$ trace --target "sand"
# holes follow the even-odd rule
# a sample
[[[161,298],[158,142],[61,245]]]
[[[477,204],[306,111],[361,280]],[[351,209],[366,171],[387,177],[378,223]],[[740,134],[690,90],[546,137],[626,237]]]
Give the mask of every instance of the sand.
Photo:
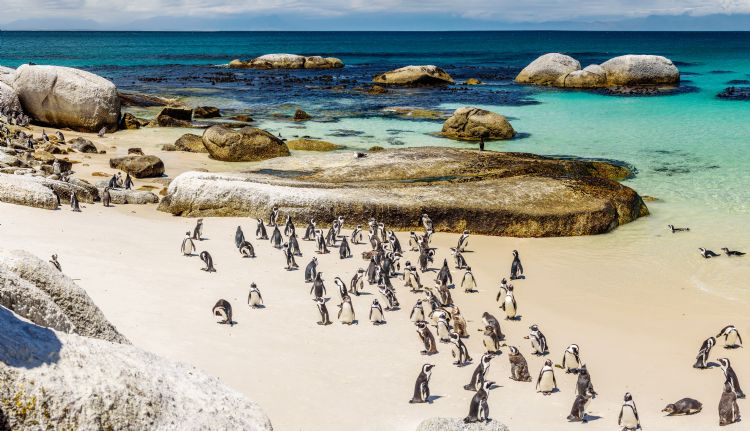
[[[475,366],[452,366],[449,345],[438,345],[439,354],[428,358],[420,356],[421,345],[408,315],[419,295],[410,293],[400,280],[393,280],[402,309],[386,313],[387,325],[372,326],[366,316],[377,288],[365,286],[369,294],[352,298],[360,324],[348,327],[335,320],[339,298],[332,280],[338,275],[347,283],[356,270],[368,263],[357,256],[370,246],[354,246],[355,259],[340,260],[337,253],[317,255],[311,242],[300,241],[304,257],[298,259],[300,271],[285,272],[283,254],[265,241],[255,240],[255,220],[234,218],[213,218],[204,220],[205,240],[197,243],[198,250],[208,250],[213,255],[217,273],[204,273],[199,257],[184,257],[178,252],[185,231],[193,228],[196,220],[176,217],[156,211],[156,205],[105,207],[85,204],[80,214],[65,207],[55,212],[0,203],[0,237],[5,248],[22,248],[45,258],[57,252],[64,272],[78,281],[118,329],[138,347],[197,366],[258,402],[278,430],[414,430],[421,420],[434,416],[465,417],[473,393],[463,390]],[[519,250],[528,278],[514,283],[521,321],[501,322],[509,344],[519,346],[535,379],[545,359],[531,355],[527,327],[535,322],[547,336],[551,360],[560,364],[565,346],[577,342],[599,396],[591,404],[589,430],[615,430],[623,393],[633,393],[645,430],[719,429],[717,409],[724,379],[720,369],[695,370],[691,367],[701,342],[731,322],[750,338],[746,280],[750,279],[750,257],[703,260],[696,247],[750,249],[750,239],[744,231],[735,232],[736,223],[708,215],[693,220],[682,206],[653,202],[652,215],[599,237],[524,239],[472,236],[466,257],[479,283],[479,293],[468,294],[454,288],[452,296],[468,321],[471,337],[465,341],[476,363],[481,355],[480,316],[485,310],[502,317],[495,297],[500,279],[509,273],[512,249]],[[509,424],[512,430],[579,429],[584,425],[565,422],[574,398],[575,377],[556,369],[560,392],[545,397],[535,392],[533,383],[511,382],[506,348],[503,355],[494,359],[488,377],[499,384],[490,394],[491,417]],[[227,164],[209,160],[205,154],[168,153],[155,150],[186,132],[178,129],[148,129],[118,133],[93,142],[119,146],[104,155],[93,155],[75,168],[84,176],[104,168],[111,154],[125,154],[128,146],[137,146],[164,159],[168,176],[199,167],[227,171]],[[316,255],[326,281],[333,324],[322,328],[301,269]],[[432,404],[408,404],[422,363],[435,363],[430,387],[436,398]],[[717,346],[710,358],[729,357],[746,391],[750,389],[750,366],[745,349],[727,350]],[[704,403],[704,411],[692,417],[664,417],[660,410],[668,403],[690,396]],[[233,303],[237,326],[217,325],[210,309],[219,297]],[[257,259],[242,259],[233,244],[234,232],[239,224],[256,249]],[[437,233],[433,243],[439,248],[434,267],[439,267],[458,235]],[[267,307],[253,311],[246,304],[250,282],[258,283]],[[664,226],[690,223],[692,232],[672,235]],[[407,250],[408,234],[399,233],[401,243]],[[415,252],[407,252],[403,260],[417,261]],[[454,279],[460,281],[463,271],[453,270]],[[429,283],[436,273],[421,275]],[[300,237],[305,224],[296,221]],[[746,400],[740,400],[740,410],[748,408]],[[743,422],[730,429],[747,429]],[[137,187],[151,181],[136,181]]]

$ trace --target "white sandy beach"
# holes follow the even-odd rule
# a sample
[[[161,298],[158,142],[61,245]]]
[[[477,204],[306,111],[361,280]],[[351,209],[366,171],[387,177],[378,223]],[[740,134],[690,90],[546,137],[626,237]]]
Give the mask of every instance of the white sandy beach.
[[[334,319],[339,301],[333,279],[338,275],[347,283],[356,270],[368,264],[358,256],[370,245],[353,247],[354,258],[341,261],[336,253],[316,255],[312,243],[301,241],[304,257],[297,259],[300,271],[285,272],[283,255],[266,241],[255,240],[255,221],[247,218],[211,218],[204,221],[205,240],[196,245],[213,255],[217,273],[203,273],[199,257],[184,258],[179,251],[184,234],[196,221],[158,212],[155,205],[105,208],[100,203],[85,205],[79,214],[64,206],[57,212],[0,203],[0,235],[2,247],[25,249],[44,258],[57,252],[64,272],[78,281],[117,328],[137,346],[163,356],[197,366],[259,403],[278,430],[414,430],[421,420],[434,416],[465,417],[473,393],[463,390],[475,366],[454,367],[448,345],[439,345],[440,354],[425,358],[408,313],[420,295],[410,293],[400,280],[393,280],[402,309],[386,313],[387,325],[373,327],[366,318],[373,294],[352,298],[360,324],[321,326],[301,269],[317,255],[331,300],[327,305]],[[519,250],[528,278],[514,283],[521,321],[501,323],[508,344],[520,347],[535,379],[545,359],[532,356],[529,341],[523,339],[532,323],[538,324],[550,343],[550,359],[559,364],[566,345],[578,343],[599,396],[590,404],[591,423],[584,425],[566,422],[574,397],[575,376],[555,369],[560,392],[547,397],[535,392],[533,383],[511,382],[507,352],[493,360],[488,377],[499,385],[490,393],[491,416],[516,431],[550,429],[615,430],[623,393],[632,392],[645,430],[719,430],[717,409],[724,379],[720,369],[694,370],[692,364],[701,342],[731,322],[750,338],[749,295],[746,284],[750,274],[749,258],[701,259],[697,247],[749,249],[750,237],[738,227],[740,222],[704,211],[694,219],[688,209],[658,201],[650,204],[652,215],[597,237],[526,239],[472,236],[466,257],[478,281],[480,293],[468,294],[455,288],[452,296],[468,321],[471,337],[465,341],[476,363],[482,352],[479,330],[483,311],[504,316],[494,299],[500,279],[509,275],[512,249]],[[158,151],[162,144],[173,142],[185,130],[147,129],[122,132],[94,141],[109,154],[85,156],[73,169],[92,182],[91,171],[115,172],[105,164],[113,154],[124,154],[131,145],[163,158],[169,177],[190,169],[228,170],[228,164],[209,160],[206,155]],[[424,362],[435,363],[430,387],[436,398],[432,404],[409,405],[416,376]],[[750,364],[744,349],[731,350],[715,347],[710,358],[729,357],[743,385],[750,388]],[[664,417],[660,411],[666,404],[688,396],[703,402],[704,411],[691,417]],[[217,325],[209,310],[220,297],[232,302],[236,326]],[[243,260],[232,243],[238,224],[255,247],[258,258]],[[434,267],[439,267],[458,235],[438,233],[432,243],[439,248]],[[250,282],[258,283],[267,308],[253,311],[246,304]],[[669,223],[691,226],[689,233],[671,235],[665,226]],[[416,253],[407,251],[402,261],[416,261]],[[435,273],[424,273],[422,282],[431,283]],[[407,249],[408,233],[400,233],[401,244]],[[745,421],[729,428],[750,429]],[[746,401],[740,399],[740,410],[750,409]],[[377,295],[377,288],[366,286],[365,291]],[[456,281],[464,272],[452,269]],[[136,180],[136,187],[153,182]],[[296,219],[298,233],[305,224]]]

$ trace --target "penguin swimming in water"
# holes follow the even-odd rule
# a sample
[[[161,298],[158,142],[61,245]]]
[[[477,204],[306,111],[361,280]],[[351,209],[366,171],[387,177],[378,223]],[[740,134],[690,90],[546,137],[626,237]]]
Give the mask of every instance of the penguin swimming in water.
[[[202,270],[210,273],[211,272],[216,272],[216,271],[213,265],[213,260],[210,254],[206,251],[202,251],[199,256],[206,266],[205,268],[202,268]]]
[[[583,394],[577,394],[571,409],[571,412],[566,419],[570,422],[579,422],[588,423],[586,410],[590,402],[593,397],[593,394],[587,392]]]
[[[257,287],[256,283],[251,283],[250,290],[248,296],[248,305],[252,308],[264,308],[262,296],[260,291]]]
[[[186,232],[186,236],[183,241],[181,247],[181,251],[184,256],[192,256],[192,255],[196,250],[193,240],[192,240],[190,232],[188,232],[190,231]]]
[[[465,385],[464,388],[465,390],[474,391],[478,391],[481,387],[490,366],[490,361],[494,358],[494,354],[490,353],[486,353],[482,355],[482,356],[478,364],[473,373],[469,384]]]
[[[255,256],[254,248],[251,243],[247,241],[243,241],[239,247],[239,251],[243,257],[244,258],[254,258]]]
[[[105,187],[102,196],[102,202],[104,207],[110,207],[111,205],[111,196],[110,189],[109,187]]]
[[[690,415],[698,413],[702,410],[702,403],[694,399],[688,398],[684,398],[674,403],[669,404],[661,411],[667,413],[667,416],[686,415]]]
[[[465,344],[461,339],[458,333],[454,332],[450,332],[450,341],[452,345],[452,350],[451,350],[453,358],[457,360],[453,364],[460,367],[464,366],[470,363],[472,359]]]
[[[521,279],[525,278],[524,273],[523,267],[517,250],[513,250],[513,261],[511,267],[511,272],[510,279],[512,280]]]
[[[476,288],[477,284],[471,269],[471,267],[467,266],[461,282],[461,286],[465,293],[470,293],[477,292]]]
[[[57,270],[61,272],[61,265],[58,260],[58,255],[56,254],[54,254],[51,256],[51,260],[49,261]]]
[[[350,325],[356,323],[356,319],[351,300],[351,298],[347,295],[342,298],[342,302],[339,306],[338,319],[343,324]]]
[[[310,291],[310,294],[314,294],[315,298],[322,298],[327,293],[322,277],[323,272],[317,272],[316,276]]]
[[[386,323],[384,317],[382,308],[377,299],[374,299],[370,308],[369,318],[371,322],[375,325],[380,325]]]
[[[239,249],[245,241],[244,233],[243,232],[240,226],[237,226],[236,232],[234,238],[235,246]]]
[[[283,249],[286,261],[286,265],[285,270],[290,271],[298,269],[298,265],[295,260],[293,251],[290,243],[286,243],[283,245]]]
[[[236,323],[232,320],[232,307],[230,303],[223,299],[219,299],[212,309],[212,314],[218,317],[222,317],[222,320],[216,323],[224,324],[228,324],[231,326]]]
[[[359,296],[360,292],[364,287],[364,270],[360,267],[351,279],[350,284],[349,293],[356,295],[354,296]]]
[[[303,237],[303,240],[307,241],[311,241],[315,239],[315,234],[316,226],[314,220],[315,219],[310,219],[305,231],[305,233]]]
[[[618,425],[623,427],[623,430],[632,431],[641,428],[638,412],[631,394],[629,392],[624,395],[624,401],[618,419]]]
[[[488,398],[489,390],[494,384],[494,382],[488,381],[484,381],[475,395],[474,395],[470,404],[469,412],[468,416],[464,418],[464,423],[488,422],[490,420],[489,415]]]
[[[314,281],[316,277],[317,271],[317,257],[313,257],[306,267],[304,275],[306,283],[310,283]]]
[[[502,332],[499,321],[492,315],[486,311],[482,315],[482,320],[485,326],[491,327],[496,336],[499,341],[502,341],[506,338]]]
[[[429,386],[429,382],[431,375],[431,371],[434,365],[430,364],[424,364],[421,371],[416,380],[414,390],[413,396],[409,403],[419,403],[432,402],[429,400],[430,394]]]
[[[729,425],[740,421],[740,414],[739,407],[737,403],[737,397],[733,388],[730,382],[726,380],[720,400],[718,411],[719,411],[719,425],[722,426]]]
[[[509,360],[511,367],[511,374],[510,379],[523,382],[531,382],[532,379],[529,373],[527,361],[516,347],[510,345],[509,350]]]
[[[701,346],[697,356],[696,357],[696,361],[692,368],[703,369],[707,368],[707,363],[711,349],[715,345],[716,341],[714,337],[710,337],[704,341]]]
[[[81,212],[80,206],[75,192],[72,192],[71,195],[70,204],[73,212]]]
[[[537,392],[540,392],[545,395],[550,395],[557,387],[554,371],[551,360],[547,359],[543,367],[540,372],[537,380],[536,385]]]
[[[730,383],[738,399],[744,399],[745,395],[742,390],[737,376],[731,365],[729,358],[719,358],[718,361],[723,372],[725,377],[726,381]]]
[[[425,322],[425,317],[424,310],[422,304],[422,300],[418,299],[416,303],[413,307],[410,314],[410,320],[413,322]]]
[[[204,219],[200,218],[196,220],[196,225],[194,228],[192,238],[194,240],[202,241],[203,220]]]
[[[274,229],[272,234],[270,240],[271,243],[274,248],[281,249],[283,241],[281,233],[278,227],[279,226],[274,226]]]
[[[347,240],[345,236],[342,236],[341,239],[342,240],[339,248],[339,253],[340,259],[344,259],[352,257],[352,254]]]
[[[256,235],[256,239],[264,240],[268,240],[268,237],[266,229],[263,221],[259,218],[257,221]]]
[[[725,254],[730,257],[735,256],[739,257],[740,256],[744,256],[746,253],[739,251],[733,250],[729,250],[729,249],[725,247],[720,249],[723,251],[724,251]]]
[[[502,304],[501,305],[501,309],[505,311],[506,316],[506,320],[515,320],[519,319],[517,312],[517,303],[515,299],[514,292],[513,294],[514,289],[513,285],[509,284],[506,289],[506,294]]]
[[[318,325],[323,325],[323,326],[331,324],[329,314],[327,308],[325,304],[326,300],[321,297],[317,297],[312,300],[316,303],[320,316],[320,321],[317,322]]]
[[[534,324],[535,325],[530,326],[530,335],[525,338],[530,339],[534,355],[541,356],[548,354],[547,342],[546,338],[543,333],[539,330],[538,325]]]
[[[678,228],[670,224],[669,223],[668,227],[673,234],[675,233],[682,232],[690,231],[690,229],[686,227],[684,228]]]
[[[277,226],[277,222],[279,211],[278,207],[277,206],[273,206],[269,215],[269,219],[268,226],[271,227],[275,227]]]
[[[710,250],[703,248],[699,248],[700,253],[703,258],[707,259],[720,256],[720,255]]]
[[[444,259],[443,265],[440,270],[438,274],[436,279],[436,283],[443,285],[451,285],[453,282],[451,273],[446,259]]]
[[[417,328],[417,333],[423,345],[424,349],[420,353],[423,355],[428,355],[437,354],[438,352],[436,344],[435,339],[426,322],[422,321],[417,321],[415,324]]]
[[[586,392],[592,394],[592,398],[594,398],[598,395],[595,391],[592,384],[590,375],[585,364],[583,364],[578,370],[578,376],[576,384],[576,393],[579,395],[585,396]]]
[[[566,349],[563,354],[562,365],[560,368],[564,369],[568,373],[577,373],[579,368],[581,364],[579,353],[579,346],[576,344],[570,344]]]
[[[716,335],[716,338],[724,337],[724,348],[731,349],[742,347],[742,340],[740,335],[736,327],[732,325],[728,325],[721,330],[719,334]]]
[[[355,245],[363,243],[363,239],[362,226],[358,224],[352,232],[350,237],[351,239],[351,243]]]
[[[468,267],[468,265],[466,261],[461,252],[454,248],[450,248],[452,256],[453,254],[455,267],[457,269],[463,269],[467,267]]]
[[[285,223],[284,234],[285,236],[289,236],[297,232],[296,231],[296,230],[291,217],[292,216],[288,215],[287,216]]]
[[[456,248],[456,250],[460,252],[464,252],[469,243],[468,238],[469,240],[469,231],[465,229],[459,238],[458,241]]]

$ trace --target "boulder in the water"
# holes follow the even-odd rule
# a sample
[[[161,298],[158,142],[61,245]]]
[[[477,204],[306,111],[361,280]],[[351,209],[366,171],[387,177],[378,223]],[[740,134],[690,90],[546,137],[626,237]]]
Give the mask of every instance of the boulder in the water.
[[[567,55],[559,53],[550,53],[540,56],[528,65],[516,76],[515,81],[519,83],[542,85],[553,85],[560,77],[581,69],[580,63],[575,59]]]
[[[232,60],[229,64],[230,68],[280,69],[327,69],[340,68],[344,66],[343,62],[340,59],[331,57],[326,58],[319,56],[304,56],[293,54],[267,54],[247,61],[243,61],[238,59]]]
[[[187,128],[192,127],[192,118],[193,112],[191,108],[181,107],[164,107],[157,116],[156,120],[158,125],[162,127],[182,127]]]
[[[441,68],[433,65],[410,65],[377,75],[372,79],[375,84],[388,85],[417,86],[426,85],[444,85],[454,83],[452,77]]]
[[[193,118],[213,118],[220,117],[221,115],[220,109],[215,107],[209,106],[202,106],[196,107],[193,111]]]
[[[456,110],[451,117],[445,121],[442,130],[443,135],[451,138],[471,140],[488,139],[512,139],[515,135],[515,131],[508,121],[506,117],[483,109],[468,107],[464,107]]]

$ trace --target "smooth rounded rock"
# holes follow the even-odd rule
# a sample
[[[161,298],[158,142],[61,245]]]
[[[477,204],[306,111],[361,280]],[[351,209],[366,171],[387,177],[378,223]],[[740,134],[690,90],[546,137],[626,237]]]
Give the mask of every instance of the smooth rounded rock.
[[[468,107],[464,107],[456,110],[444,123],[441,133],[445,136],[458,139],[477,140],[481,138],[488,139],[512,139],[515,135],[515,131],[508,121],[506,117],[483,109]]]
[[[433,65],[410,65],[377,75],[373,79],[373,83],[388,85],[402,85],[406,86],[427,85],[444,85],[454,83],[452,77],[441,68]]]
[[[162,176],[164,173],[164,165],[161,159],[152,155],[132,155],[128,156],[111,158],[109,162],[110,167],[126,172],[137,178],[158,177]]]
[[[561,77],[573,72],[582,69],[578,60],[566,55],[558,53],[548,53],[539,57],[527,66],[516,76],[515,81],[519,83],[523,83],[541,85],[552,85]]]
[[[245,161],[258,161],[276,157],[289,156],[290,152],[286,144],[279,138],[261,129],[250,127],[244,127],[238,130],[229,129],[222,126],[212,126],[203,133],[203,142],[211,157],[217,160],[234,162]]]

